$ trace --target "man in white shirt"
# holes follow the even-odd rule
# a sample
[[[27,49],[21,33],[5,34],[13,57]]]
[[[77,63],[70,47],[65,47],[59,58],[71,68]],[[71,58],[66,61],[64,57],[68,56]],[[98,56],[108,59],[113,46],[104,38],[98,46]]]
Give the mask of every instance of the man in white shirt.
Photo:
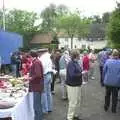
[[[42,101],[41,99],[42,103],[42,107],[43,113],[53,112],[52,111],[52,99],[51,88],[52,76],[51,72],[52,74],[52,62],[50,56],[51,56],[49,52],[47,51],[49,50],[46,50],[42,51],[42,53],[39,58],[39,59],[42,63],[43,67],[44,81],[44,90],[42,94]]]

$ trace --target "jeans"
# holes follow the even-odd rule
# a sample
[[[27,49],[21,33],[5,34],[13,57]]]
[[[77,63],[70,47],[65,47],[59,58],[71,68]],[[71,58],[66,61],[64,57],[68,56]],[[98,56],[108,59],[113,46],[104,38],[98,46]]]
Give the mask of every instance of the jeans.
[[[60,69],[60,73],[61,85],[61,89],[62,97],[63,99],[67,98],[67,91],[65,82],[66,80],[66,69],[62,69],[61,71]]]
[[[15,78],[16,76],[16,71],[17,69],[16,64],[12,64],[12,73]]]
[[[46,112],[52,111],[52,100],[51,87],[52,78],[51,73],[47,73],[49,74],[45,74],[44,77],[44,90],[42,94],[42,102],[41,100],[42,105],[42,109],[43,113],[48,113]]]
[[[42,111],[41,98],[41,93],[39,92],[33,92],[33,98],[34,104],[33,102],[34,106],[33,104],[34,108],[34,112],[35,116],[34,115],[34,120],[42,120]]]

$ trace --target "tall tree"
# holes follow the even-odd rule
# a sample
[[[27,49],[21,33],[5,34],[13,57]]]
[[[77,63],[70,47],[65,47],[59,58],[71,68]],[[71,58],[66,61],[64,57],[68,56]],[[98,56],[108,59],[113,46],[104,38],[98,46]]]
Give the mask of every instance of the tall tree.
[[[71,50],[73,47],[73,38],[76,37],[82,37],[86,35],[84,34],[86,34],[88,29],[87,28],[88,21],[85,19],[81,19],[80,15],[77,13],[71,13],[67,14],[59,18],[58,28],[59,26],[59,28],[63,33],[69,35],[67,36],[71,38]]]
[[[69,13],[69,8],[68,10],[67,6],[66,6],[62,4],[58,6],[57,6],[56,10],[57,16],[61,16],[65,15]]]
[[[79,39],[80,41],[81,39],[82,38],[86,38],[88,35],[90,31],[89,27],[92,22],[89,18],[83,17],[85,18],[81,19],[78,26],[77,35]]]
[[[37,31],[38,27],[39,26],[35,26],[35,23],[37,19],[37,14],[33,12],[29,12],[21,10],[14,9],[14,10],[9,11],[6,15],[6,30],[13,32],[19,33],[19,34],[23,35],[25,48],[27,46],[28,48],[29,42],[32,38],[32,35]]]
[[[103,14],[102,18],[102,22],[105,23],[109,23],[110,18],[110,14],[111,13],[107,12]]]
[[[97,24],[95,23],[101,23],[102,21],[101,17],[98,15],[94,15],[93,18],[93,23]]]
[[[56,5],[52,4],[51,4],[41,12],[42,24],[41,25],[44,33],[45,32],[52,32],[54,30],[56,18],[57,16],[56,9]]]
[[[63,16],[60,18],[59,25],[60,29],[66,33],[71,39],[71,50],[73,47],[73,39],[77,32],[78,26],[80,21],[80,17],[78,15],[74,14],[71,14]]]
[[[111,41],[113,47],[115,47],[119,48],[120,46],[120,3],[117,3],[117,8],[113,11],[111,16],[110,21],[107,28],[108,28],[107,31],[108,40],[110,40],[110,43]]]

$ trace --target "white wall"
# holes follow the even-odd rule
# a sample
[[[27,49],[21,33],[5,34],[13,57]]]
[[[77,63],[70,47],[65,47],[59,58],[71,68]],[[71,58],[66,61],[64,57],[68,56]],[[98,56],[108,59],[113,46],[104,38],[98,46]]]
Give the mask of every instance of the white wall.
[[[82,47],[83,46],[87,46],[85,47],[89,46],[94,49],[100,49],[104,48],[107,44],[107,41],[103,40],[105,41],[96,41],[92,42],[81,39],[82,40],[78,40],[78,38],[74,38],[73,41],[73,49],[74,49],[76,45],[76,49],[77,48],[81,49]],[[66,47],[70,49],[71,47],[71,39],[69,38],[59,38],[59,49],[63,47]]]

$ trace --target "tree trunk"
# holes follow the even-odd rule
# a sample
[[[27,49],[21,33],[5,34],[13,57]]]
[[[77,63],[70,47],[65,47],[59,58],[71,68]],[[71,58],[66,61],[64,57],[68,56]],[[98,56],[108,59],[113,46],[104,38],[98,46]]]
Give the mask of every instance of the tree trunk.
[[[73,34],[71,37],[71,49],[73,49]]]

